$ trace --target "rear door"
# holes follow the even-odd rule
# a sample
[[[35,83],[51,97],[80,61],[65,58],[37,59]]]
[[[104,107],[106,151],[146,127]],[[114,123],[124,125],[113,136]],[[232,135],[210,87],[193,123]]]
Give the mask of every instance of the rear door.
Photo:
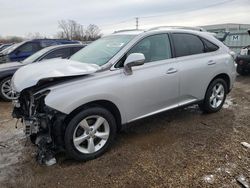
[[[192,34],[184,33],[172,33],[172,37],[174,45],[175,53],[177,64],[177,68],[179,72],[180,88],[180,101],[179,105],[183,105],[203,99],[207,88],[207,84],[213,77],[214,73],[216,69],[216,52],[215,52],[218,48],[217,46],[202,38],[198,36]]]

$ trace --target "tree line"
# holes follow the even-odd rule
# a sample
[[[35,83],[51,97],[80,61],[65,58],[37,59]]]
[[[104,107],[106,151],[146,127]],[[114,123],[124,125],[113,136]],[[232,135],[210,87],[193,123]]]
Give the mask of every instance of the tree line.
[[[53,38],[61,39],[65,39],[83,41],[93,41],[101,37],[102,35],[100,28],[97,25],[93,24],[88,25],[86,28],[81,24],[80,24],[73,20],[60,20],[59,22],[58,20],[58,25],[59,31],[55,34]],[[27,37],[19,37],[15,36],[7,37],[0,37],[0,43],[7,43],[20,42],[27,39],[32,39],[39,38],[39,39],[43,38],[47,38],[47,37],[42,35],[38,32],[34,33],[31,33],[27,34]]]

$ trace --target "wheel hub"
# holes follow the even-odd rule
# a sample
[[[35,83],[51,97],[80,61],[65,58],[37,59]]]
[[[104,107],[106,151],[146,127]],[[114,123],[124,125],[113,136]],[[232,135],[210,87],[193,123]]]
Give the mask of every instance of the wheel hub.
[[[104,146],[107,141],[109,137],[110,132],[110,128],[108,123],[106,119],[100,116],[96,115],[95,116],[91,116],[87,117],[80,122],[75,129],[73,137],[73,142],[76,149],[82,153],[89,153],[87,154],[93,153],[99,150]]]

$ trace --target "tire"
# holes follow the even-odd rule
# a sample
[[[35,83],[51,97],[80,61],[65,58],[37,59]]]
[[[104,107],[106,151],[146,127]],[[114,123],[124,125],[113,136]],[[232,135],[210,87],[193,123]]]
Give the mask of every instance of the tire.
[[[199,106],[202,111],[206,113],[214,113],[219,111],[222,107],[225,101],[227,93],[228,93],[228,89],[226,81],[220,78],[213,80],[208,87],[207,91],[206,92],[205,97],[203,101]],[[219,91],[219,87],[218,89],[219,86],[223,88],[220,93],[217,94],[215,91],[214,88],[218,88],[216,91]],[[224,93],[222,92],[223,90],[224,92]]]
[[[73,117],[66,128],[64,137],[66,153],[72,158],[79,161],[86,161],[94,159],[100,156],[107,151],[115,139],[116,133],[117,128],[115,119],[113,115],[107,110],[101,107],[91,107],[84,110]],[[101,126],[94,126],[99,124]],[[102,135],[103,138],[99,137]],[[92,148],[94,144],[94,149]],[[99,123],[97,123],[97,119]],[[79,138],[83,138],[82,140]]]
[[[8,102],[12,101],[13,97],[15,97],[15,95],[14,93],[12,99],[10,95],[9,97],[6,92],[5,94],[6,88],[7,90],[9,86],[10,88],[11,77],[8,77],[0,81],[0,96],[4,101]]]
[[[237,70],[237,73],[243,76],[245,76],[247,73],[247,71],[243,69],[245,68],[241,67],[243,66],[237,65],[236,72]]]

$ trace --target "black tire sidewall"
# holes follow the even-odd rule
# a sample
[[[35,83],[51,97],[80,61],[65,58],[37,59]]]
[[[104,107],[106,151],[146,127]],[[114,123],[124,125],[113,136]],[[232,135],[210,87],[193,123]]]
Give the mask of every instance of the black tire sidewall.
[[[73,117],[66,128],[64,137],[66,153],[72,158],[79,161],[85,161],[94,159],[98,157],[108,150],[114,139],[116,135],[116,122],[113,115],[107,110],[101,107],[90,107],[80,112],[75,116]],[[73,143],[73,136],[75,129],[81,120],[92,115],[99,115],[103,117],[108,121],[110,128],[110,134],[108,139],[104,146],[101,149],[94,153],[90,154],[86,154],[82,153],[76,149]]]
[[[7,80],[11,80],[11,77],[9,77],[2,79],[0,82],[0,95],[1,99],[2,99],[7,102],[10,102],[11,100],[6,98],[2,93],[2,88],[3,82],[4,84]]]
[[[228,89],[227,85],[225,81],[226,80],[224,80],[220,78],[213,80],[209,86],[207,90],[204,102],[203,108],[206,112],[211,113],[219,111],[222,107],[225,101],[227,95]],[[221,83],[223,85],[225,94],[224,97],[223,101],[222,101],[221,105],[216,108],[213,108],[210,103],[210,97],[212,93],[212,91],[215,85],[219,83]]]

